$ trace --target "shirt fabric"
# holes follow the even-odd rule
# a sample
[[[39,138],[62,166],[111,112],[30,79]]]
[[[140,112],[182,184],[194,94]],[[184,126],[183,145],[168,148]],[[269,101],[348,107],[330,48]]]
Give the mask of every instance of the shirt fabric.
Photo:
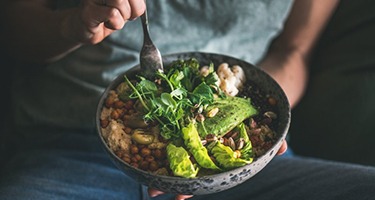
[[[84,46],[61,60],[45,67],[19,70],[16,76],[14,103],[15,101],[15,120],[18,128],[26,128],[27,134],[31,134],[30,127],[53,127],[57,129],[79,129],[92,130],[94,126],[94,120],[98,99],[106,87],[114,78],[139,62],[139,54],[143,40],[142,27],[139,19],[128,22],[122,30],[114,33],[99,44],[91,46]],[[159,0],[147,2],[149,19],[149,25],[151,37],[163,55],[177,52],[200,51],[230,55],[255,64],[263,55],[271,41],[283,28],[283,24],[291,6],[292,0],[257,0],[253,1],[243,0],[233,1],[229,0],[211,1],[185,0]]]

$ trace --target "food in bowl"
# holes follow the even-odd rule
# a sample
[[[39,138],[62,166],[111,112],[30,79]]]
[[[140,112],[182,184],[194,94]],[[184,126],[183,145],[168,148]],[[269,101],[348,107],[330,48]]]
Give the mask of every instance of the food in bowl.
[[[197,58],[176,59],[166,67],[164,72],[157,72],[155,78],[149,79],[140,74],[130,77],[125,75],[122,82],[109,91],[100,114],[100,125],[101,133],[106,143],[119,159],[138,169],[158,175],[191,178],[200,177],[220,173],[247,165],[263,155],[275,144],[279,137],[277,137],[278,115],[277,98],[263,91],[258,85],[247,78],[241,66],[233,65],[223,62],[216,66],[212,63],[208,65],[201,65]]]

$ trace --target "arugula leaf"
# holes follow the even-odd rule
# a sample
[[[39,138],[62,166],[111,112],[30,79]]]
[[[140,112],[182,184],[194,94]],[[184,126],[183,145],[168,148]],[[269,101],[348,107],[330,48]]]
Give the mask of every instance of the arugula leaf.
[[[185,77],[183,73],[183,72],[177,70],[175,71],[174,72],[174,73],[170,75],[168,79],[170,82],[174,87],[175,88],[181,88],[181,79],[182,81],[184,77]]]
[[[167,105],[168,108],[175,108],[177,104],[176,102],[171,95],[172,94],[166,93],[162,93],[160,99],[161,97],[161,101],[166,105]]]
[[[151,95],[156,93],[158,89],[155,83],[144,78],[145,77],[140,77],[141,81],[136,85],[136,88],[141,91],[144,95],[151,94]]]
[[[171,94],[171,95],[179,100],[180,100],[186,97],[187,96],[187,92],[185,88],[181,87],[182,88],[178,88],[172,91]]]
[[[192,103],[200,105],[206,105],[212,103],[214,99],[214,96],[211,87],[206,84],[207,83],[202,82],[201,84],[196,87],[193,91],[191,96],[192,102]]]
[[[210,73],[205,77],[203,77],[203,82],[204,82],[208,85],[212,86],[216,85],[216,83],[219,79],[219,78],[216,72],[212,73]]]

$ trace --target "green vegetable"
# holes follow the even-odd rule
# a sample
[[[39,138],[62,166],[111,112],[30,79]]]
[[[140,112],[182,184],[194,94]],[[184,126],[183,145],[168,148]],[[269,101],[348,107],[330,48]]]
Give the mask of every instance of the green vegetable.
[[[141,81],[135,86],[131,83],[129,79],[125,75],[125,80],[129,85],[133,92],[130,96],[132,98],[137,98],[145,109],[146,113],[143,118],[148,121],[152,121],[155,120],[159,122],[161,130],[161,134],[165,139],[176,138],[179,136],[180,128],[180,124],[179,120],[183,117],[187,108],[191,103],[185,98],[186,94],[182,93],[184,92],[183,88],[178,89],[174,90],[170,93],[164,92],[160,94],[155,83],[140,77]]]
[[[135,129],[131,137],[131,138],[139,144],[149,145],[150,144],[154,141],[155,137],[153,134],[147,133],[143,130],[141,129]]]
[[[243,166],[252,162],[252,158],[248,159],[242,159],[237,155],[240,153],[236,152],[239,150],[234,151],[229,147],[224,145],[217,141],[211,149],[211,152],[215,158],[222,168],[226,169],[230,169],[239,167]]]
[[[199,75],[198,77],[200,67],[199,63],[197,59],[191,58],[193,59],[183,60],[179,60],[175,61],[171,64],[171,68],[168,72],[167,76],[173,78],[173,74],[176,74],[176,70],[180,75],[182,73],[183,77],[180,76],[179,81],[181,83],[180,87],[184,87],[187,91],[191,92],[201,81]]]
[[[253,156],[252,145],[247,133],[244,122],[243,124],[242,122],[237,128],[239,129],[240,137],[244,139],[245,145],[240,151],[241,153],[241,158],[244,159],[252,159]]]
[[[214,100],[214,96],[211,87],[206,84],[206,83],[203,82],[197,86],[190,95],[189,97],[194,105],[207,105],[211,104]]]
[[[234,128],[240,123],[251,116],[257,114],[257,110],[251,105],[250,99],[248,99],[237,97],[229,97],[222,99],[214,99],[216,100],[205,109],[208,113],[210,110],[218,108],[219,110],[217,114],[212,117],[207,117],[203,123],[205,124],[199,123],[197,128],[199,133],[201,137],[205,137],[208,134],[213,134],[217,136],[222,136]]]
[[[118,94],[119,99],[120,99],[124,101],[126,101],[130,99],[129,97],[131,93],[132,92],[130,86],[125,82],[120,83],[117,87],[116,90],[116,91]]]
[[[202,145],[199,135],[194,124],[194,123],[191,122],[187,127],[183,127],[182,130],[182,135],[186,146],[189,151],[193,156],[199,165],[204,168],[212,169],[216,170],[220,170],[220,168],[216,166],[216,165],[211,159],[206,148]]]
[[[149,121],[157,121],[160,125],[161,135],[166,139],[176,139],[180,137],[182,128],[186,120],[192,115],[191,110],[194,107],[204,107],[212,103],[214,99],[212,84],[217,81],[217,76],[213,69],[213,64],[211,67],[210,74],[206,77],[200,76],[199,71],[200,66],[198,61],[195,59],[191,59],[187,60],[179,60],[172,63],[170,67],[165,72],[156,72],[156,75],[160,81],[161,85],[156,85],[154,81],[147,80],[144,77],[138,76],[141,80],[134,86],[125,75],[126,82],[132,90],[129,98],[137,98],[145,110],[144,120]],[[159,91],[159,87],[163,87],[163,91]]]
[[[197,176],[199,170],[198,166],[197,166],[191,162],[190,157],[187,151],[182,147],[178,147],[171,143],[166,147],[168,159],[170,163],[170,167],[174,175],[183,177],[188,178],[193,178]]]

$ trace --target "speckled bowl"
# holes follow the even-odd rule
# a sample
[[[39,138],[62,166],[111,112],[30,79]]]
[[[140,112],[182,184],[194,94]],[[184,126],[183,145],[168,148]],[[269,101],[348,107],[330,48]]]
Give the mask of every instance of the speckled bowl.
[[[278,113],[278,127],[276,131],[278,135],[277,143],[263,155],[252,162],[251,164],[228,171],[213,175],[209,175],[195,178],[186,178],[157,175],[133,167],[116,156],[107,145],[101,133],[100,120],[100,114],[105,100],[110,90],[115,88],[118,84],[124,80],[122,74],[110,84],[103,94],[98,105],[96,116],[96,127],[100,138],[105,149],[117,167],[127,175],[133,178],[143,184],[156,189],[169,193],[188,194],[199,195],[219,192],[233,187],[246,181],[263,169],[274,157],[281,145],[283,140],[286,136],[290,122],[290,107],[285,94],[277,83],[267,74],[258,68],[247,62],[228,56],[216,54],[199,52],[188,52],[186,53],[180,53],[163,56],[164,67],[178,59],[184,59],[195,58],[199,60],[201,64],[208,64],[212,62],[217,66],[224,62],[232,65],[236,64],[242,66],[246,74],[247,78],[254,82],[265,92],[271,95],[277,99]],[[140,69],[138,65],[124,73],[128,75],[135,73]]]

